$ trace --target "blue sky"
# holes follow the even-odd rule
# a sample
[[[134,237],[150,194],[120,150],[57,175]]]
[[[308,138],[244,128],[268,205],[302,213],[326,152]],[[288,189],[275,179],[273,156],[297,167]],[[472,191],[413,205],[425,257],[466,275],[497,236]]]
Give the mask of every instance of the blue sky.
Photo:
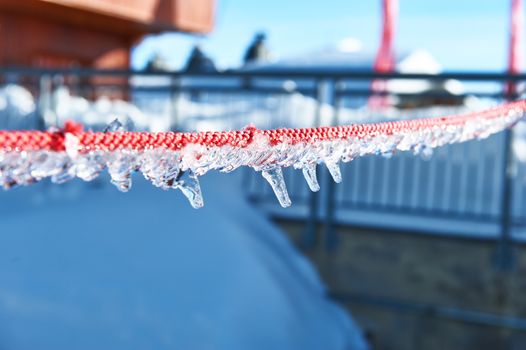
[[[215,30],[207,36],[194,36],[182,34],[164,34],[147,38],[133,50],[132,65],[140,69],[154,52],[159,52],[173,67],[181,67],[193,45],[198,44],[222,67],[235,67],[239,65],[244,51],[255,33],[262,30],[267,33],[269,46],[276,56],[281,58],[299,55],[330,46],[347,37],[354,37],[362,41],[365,51],[375,52],[379,41],[380,29],[380,0],[336,0],[316,1],[294,0],[217,0]],[[506,66],[510,0],[399,0],[399,13],[396,40],[396,50],[405,51],[415,48],[425,48],[433,54],[446,70],[503,70]]]

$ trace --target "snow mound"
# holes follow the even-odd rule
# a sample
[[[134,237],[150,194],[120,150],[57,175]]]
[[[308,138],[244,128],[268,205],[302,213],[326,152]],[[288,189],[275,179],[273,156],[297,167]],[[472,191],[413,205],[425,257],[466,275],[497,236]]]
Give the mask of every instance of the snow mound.
[[[26,89],[20,86],[14,84],[10,84],[0,88],[0,129],[11,129],[20,128],[33,129],[37,126],[36,109],[36,105],[32,94]]]
[[[82,97],[72,95],[67,87],[63,86],[58,88],[54,91],[52,96],[53,102],[53,108],[47,110],[45,117],[47,124],[52,125],[56,124],[61,125],[67,120],[74,120],[82,123],[90,128],[96,129],[102,129],[112,121],[117,119],[130,130],[150,130],[148,118],[141,110],[131,103],[121,100],[111,100],[105,97],[101,97],[92,102]]]
[[[204,177],[207,206],[199,212],[190,208],[183,196],[154,189],[144,182],[136,181],[134,189],[125,195],[96,182],[85,185],[74,183],[61,188],[44,183],[2,194],[0,221],[0,337],[3,346],[10,349],[96,349],[317,349],[367,349],[360,331],[348,315],[326,298],[324,287],[312,267],[293,247],[281,232],[247,203],[237,189],[235,175]]]

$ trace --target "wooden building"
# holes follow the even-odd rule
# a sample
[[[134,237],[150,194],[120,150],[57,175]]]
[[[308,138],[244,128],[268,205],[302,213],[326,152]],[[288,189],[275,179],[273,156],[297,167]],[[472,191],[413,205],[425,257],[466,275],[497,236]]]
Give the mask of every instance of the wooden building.
[[[88,67],[110,69],[124,69],[129,67],[131,47],[145,34],[172,31],[199,33],[208,33],[213,28],[214,8],[214,0],[0,0],[0,66],[67,67]]]

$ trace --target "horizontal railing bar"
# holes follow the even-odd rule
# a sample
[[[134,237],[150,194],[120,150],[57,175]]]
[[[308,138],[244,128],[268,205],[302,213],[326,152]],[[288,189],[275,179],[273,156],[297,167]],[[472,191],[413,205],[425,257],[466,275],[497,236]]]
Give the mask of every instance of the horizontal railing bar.
[[[428,230],[416,227],[407,226],[401,227],[394,227],[380,226],[376,223],[369,222],[355,223],[349,223],[337,218],[333,224],[340,228],[351,228],[351,231],[337,231],[342,235],[346,235],[357,230],[366,230],[371,234],[397,234],[409,236],[422,235],[431,238],[457,240],[468,242],[486,242],[495,243],[499,238],[499,233],[490,234],[476,235],[469,233],[459,233],[434,230]],[[305,224],[306,219],[303,217],[296,217],[288,215],[285,212],[271,211],[267,214],[274,220],[294,223]],[[523,235],[513,234],[512,241],[515,245],[526,246],[526,239]],[[261,202],[255,201],[252,203],[261,204]],[[323,216],[319,219],[323,221]]]
[[[165,85],[133,85],[111,84],[84,84],[72,84],[70,87],[81,90],[108,89],[128,89],[134,92],[176,92],[180,91],[185,92],[205,93],[209,92],[214,93],[242,93],[246,92],[259,93],[287,94],[298,93],[305,95],[315,95],[316,88],[301,88],[289,89],[277,87],[245,86],[215,86],[211,85],[189,86]],[[496,99],[503,99],[506,95],[502,92],[497,93],[481,92],[466,93],[455,95],[444,93],[399,93],[377,92],[373,93],[369,90],[361,89],[353,89],[349,90],[339,91],[335,92],[335,96],[339,97],[346,96],[352,97],[359,96],[382,96],[389,95],[401,97],[436,98],[449,98],[453,97],[464,98],[471,96],[484,97]]]
[[[368,70],[344,69],[322,69],[300,68],[282,68],[243,70],[228,70],[217,72],[191,72],[181,71],[165,72],[140,70],[122,70],[82,68],[44,68],[12,66],[8,67],[0,67],[0,74],[16,74],[25,76],[56,75],[95,76],[121,76],[125,77],[138,76],[149,76],[183,78],[188,77],[241,78],[262,77],[273,78],[281,78],[332,79],[336,80],[351,79],[363,80],[378,79],[424,79],[436,81],[441,81],[449,79],[454,79],[466,81],[526,81],[526,74],[511,75],[504,72],[488,72],[454,71],[437,74],[417,73],[380,73]]]
[[[420,315],[446,319],[485,326],[502,328],[520,330],[526,330],[526,318],[507,315],[490,313],[456,307],[435,305],[428,303],[420,303],[404,301],[385,297],[377,297],[363,294],[351,293],[334,292],[329,295],[334,299],[341,302],[364,305],[401,312],[406,312]]]
[[[432,219],[444,219],[451,218],[458,221],[466,220],[471,222],[475,220],[479,222],[498,224],[500,219],[498,215],[477,214],[456,212],[452,211],[432,210],[428,210],[422,207],[413,208],[405,207],[390,207],[375,204],[371,205],[358,204],[354,205],[349,205],[349,201],[342,200],[338,202],[338,208],[345,210],[359,210],[385,213],[389,212],[398,215],[404,215],[415,216],[422,215],[422,217]],[[268,203],[275,203],[275,198],[269,194],[264,196],[252,193],[247,197],[251,202],[257,205]],[[513,228],[518,228],[526,226],[526,219],[514,215],[512,222]],[[293,194],[289,194],[295,205],[308,205],[308,200],[301,196],[297,196],[293,199]],[[337,225],[353,227],[357,225],[343,223],[338,221]],[[303,222],[307,220],[305,216],[294,220]],[[270,215],[279,219],[280,215]],[[373,225],[367,225],[367,227],[376,227]],[[493,238],[497,238],[496,234]],[[443,236],[443,234],[438,235]]]
[[[387,92],[377,92],[371,93],[371,90],[365,89],[346,89],[344,90],[338,90],[334,93],[336,97],[357,97],[355,96],[365,97],[373,95],[376,96],[389,96],[387,95],[402,97],[417,97],[422,99],[429,98],[450,98],[454,97],[461,98],[465,98],[471,96],[484,97],[486,98],[501,99],[507,96],[504,92],[474,92],[472,93],[468,92],[460,94],[452,94],[440,92],[405,93]]]
[[[398,206],[394,205],[376,203],[372,202],[341,200],[340,203],[343,208],[354,209],[361,209],[377,211],[381,211],[402,213],[406,213],[416,215],[434,216],[441,217],[461,217],[470,220],[476,219],[487,222],[496,222],[500,220],[500,216],[487,213],[464,212],[451,210],[447,210],[436,208],[414,207],[402,205]]]
[[[289,94],[298,93],[308,96],[313,96],[316,92],[316,88],[302,88],[288,89],[276,87],[244,86],[229,86],[225,87],[208,85],[194,86],[160,85],[134,85],[112,84],[101,84],[97,83],[91,84],[67,84],[63,84],[75,90],[88,91],[86,90],[95,91],[98,89],[119,90],[127,90],[131,92],[168,92],[213,93],[247,93]],[[412,97],[425,98],[449,98],[453,97],[464,98],[471,96],[490,98],[498,100],[505,97],[505,93],[476,92],[453,95],[441,93],[389,93],[375,92],[373,93],[369,90],[360,90],[355,89],[335,92],[335,97],[355,97],[382,96],[389,95],[408,98]],[[38,83],[23,84],[33,88],[38,88]]]
[[[75,87],[82,90],[97,89],[121,89],[128,88],[130,92],[179,92],[202,93],[258,93],[281,94],[285,94],[300,93],[304,95],[312,95],[316,92],[314,88],[311,89],[307,88],[290,89],[269,87],[247,86],[229,86],[225,87],[217,86],[155,86],[147,86],[133,85],[127,86],[111,84],[97,84],[91,85],[88,84]]]

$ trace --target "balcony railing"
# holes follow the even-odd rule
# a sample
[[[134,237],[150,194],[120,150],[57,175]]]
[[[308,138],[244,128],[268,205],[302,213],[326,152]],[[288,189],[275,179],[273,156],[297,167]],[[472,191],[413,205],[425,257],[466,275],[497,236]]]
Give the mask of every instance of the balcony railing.
[[[75,108],[67,109],[58,91],[67,87],[70,106],[81,101],[85,104],[106,95],[127,99],[136,107],[134,116],[126,116],[136,127],[149,130],[171,130],[236,129],[254,123],[258,128],[301,127],[358,122],[378,121],[383,118],[422,117],[487,107],[507,100],[502,91],[505,82],[512,81],[520,84],[526,80],[526,75],[509,75],[497,73],[454,72],[435,75],[423,74],[379,74],[365,71],[288,69],[258,70],[240,70],[211,73],[112,71],[77,69],[0,68],[1,84],[16,83],[24,86],[34,95],[36,108],[31,128],[43,128],[84,113]],[[328,171],[318,170],[323,191],[311,194],[299,171],[289,170],[285,173],[293,208],[281,209],[267,186],[256,173],[246,171],[242,180],[250,200],[274,217],[305,222],[303,244],[307,247],[315,244],[318,230],[323,227],[324,243],[329,250],[338,245],[337,225],[354,225],[392,229],[429,234],[442,234],[474,239],[495,240],[497,266],[504,268],[514,263],[510,245],[523,242],[526,229],[526,165],[516,159],[512,150],[514,133],[507,131],[487,139],[443,147],[425,159],[409,154],[395,154],[390,160],[377,156],[358,159],[343,167],[344,182],[338,186],[329,180]],[[367,107],[370,83],[375,78],[397,83],[398,89],[390,90],[385,94],[395,98],[401,108],[372,113]],[[0,127],[29,127],[5,111],[0,116]],[[448,81],[463,89],[447,89]],[[413,86],[429,86],[415,93]]]

